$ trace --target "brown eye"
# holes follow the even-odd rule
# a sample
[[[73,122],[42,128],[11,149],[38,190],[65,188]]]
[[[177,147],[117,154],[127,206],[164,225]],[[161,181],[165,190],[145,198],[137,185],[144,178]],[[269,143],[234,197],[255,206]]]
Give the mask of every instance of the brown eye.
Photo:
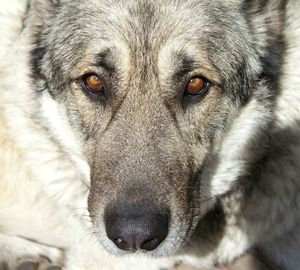
[[[191,95],[198,95],[204,93],[205,91],[208,87],[208,81],[203,78],[199,77],[193,77],[189,82],[186,89],[186,94]]]
[[[104,92],[103,81],[98,75],[94,74],[89,74],[91,75],[87,75],[83,80],[84,85],[86,89],[87,90],[91,92],[97,93]]]

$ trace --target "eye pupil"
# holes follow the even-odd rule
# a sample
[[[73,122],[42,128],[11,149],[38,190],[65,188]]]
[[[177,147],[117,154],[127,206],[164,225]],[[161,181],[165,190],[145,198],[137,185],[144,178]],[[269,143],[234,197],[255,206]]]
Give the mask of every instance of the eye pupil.
[[[100,77],[94,74],[92,75],[90,75],[85,78],[85,84],[88,89],[89,90],[93,92],[99,92],[103,91],[103,82]]]
[[[196,95],[201,93],[204,89],[205,90],[207,84],[205,80],[204,79],[199,77],[196,77],[191,79],[187,87],[187,90],[188,94],[192,95]]]

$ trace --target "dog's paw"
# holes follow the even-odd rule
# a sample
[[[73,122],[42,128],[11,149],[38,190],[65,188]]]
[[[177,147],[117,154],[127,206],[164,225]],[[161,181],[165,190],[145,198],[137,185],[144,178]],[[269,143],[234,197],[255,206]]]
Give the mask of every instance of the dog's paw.
[[[24,239],[18,237],[1,235],[0,233],[0,270],[58,270],[62,269],[62,265],[64,264],[64,253],[62,249],[47,246],[43,245]]]
[[[29,260],[21,261],[17,267],[17,270],[62,270],[62,267],[58,265],[51,263],[47,258],[43,258],[38,261],[33,260]]]

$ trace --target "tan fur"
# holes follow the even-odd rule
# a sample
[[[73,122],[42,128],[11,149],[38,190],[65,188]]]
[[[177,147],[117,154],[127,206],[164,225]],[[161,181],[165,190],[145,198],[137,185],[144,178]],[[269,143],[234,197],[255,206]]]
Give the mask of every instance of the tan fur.
[[[299,168],[293,165],[299,160],[299,71],[298,65],[300,42],[298,14],[291,8],[288,15],[287,27],[284,33],[288,41],[284,61],[285,67],[281,74],[280,91],[273,106],[268,106],[256,96],[249,99],[243,107],[232,109],[222,97],[222,90],[217,86],[208,93],[201,104],[193,105],[183,117],[182,108],[178,108],[171,112],[161,96],[168,96],[170,88],[159,85],[159,81],[166,81],[170,71],[177,63],[170,63],[172,49],[184,49],[186,28],[184,24],[177,41],[172,40],[159,52],[159,46],[154,46],[152,59],[145,51],[146,46],[140,44],[143,34],[139,33],[141,40],[134,40],[141,49],[135,56],[135,47],[129,48],[110,27],[116,38],[112,43],[118,57],[118,67],[124,70],[123,75],[125,93],[109,112],[88,99],[76,81],[87,68],[94,52],[103,49],[103,44],[94,39],[71,72],[70,97],[74,99],[72,106],[77,108],[84,127],[89,133],[89,141],[84,141],[83,126],[76,125],[78,114],[70,116],[62,98],[59,102],[47,91],[39,92],[38,101],[35,86],[40,81],[33,81],[29,74],[30,53],[33,48],[32,42],[39,30],[37,26],[48,19],[47,8],[42,0],[33,0],[34,7],[30,12],[27,27],[23,28],[26,1],[20,2],[21,7],[8,16],[0,12],[0,49],[0,81],[1,85],[0,120],[0,263],[4,261],[13,269],[25,260],[40,260],[40,254],[69,270],[123,270],[142,269],[149,270],[168,269],[183,261],[187,264],[210,267],[216,264],[225,264],[233,261],[253,247],[259,247],[269,260],[288,269],[297,269],[299,241],[298,216],[299,208],[298,190]],[[107,239],[103,218],[106,206],[117,202],[121,204],[128,201],[141,202],[148,196],[153,204],[168,204],[173,212],[171,232],[158,254],[174,254],[170,257],[152,259],[137,255],[121,258],[110,255],[98,242],[96,235],[107,249],[116,253],[121,252]],[[243,185],[235,186],[253,159],[260,154],[261,135],[257,130],[267,131],[274,149],[288,151],[289,157],[272,156],[261,174],[263,180],[252,188],[250,193],[244,192]],[[197,135],[207,133],[213,119],[227,105],[230,115],[226,129],[216,130],[216,144],[211,147],[200,145]],[[190,155],[197,157],[193,161],[195,174],[203,170],[201,197],[194,198],[197,206],[203,200],[196,213],[189,202],[191,186],[188,177],[189,165],[187,161]],[[212,194],[213,199],[218,198],[223,211],[221,215],[217,212],[207,224],[204,215],[211,205],[206,206],[204,202]],[[100,4],[105,6],[105,12],[126,22],[126,6],[136,1],[127,1],[123,9],[114,9],[100,1],[96,1],[93,7],[102,11]],[[249,50],[249,67],[257,76],[261,68],[254,52],[242,42],[241,48]],[[266,46],[266,29],[261,25],[259,50],[263,53]],[[181,27],[177,19],[175,6],[169,5],[171,30],[175,21]],[[217,71],[210,67],[204,74],[219,83]],[[56,58],[49,58],[46,70],[50,75]],[[193,47],[187,46],[191,56],[202,54]],[[92,227],[88,209],[88,194],[90,195],[89,208],[92,217],[96,218]],[[190,246],[186,249],[176,250],[184,240]],[[268,15],[258,16],[255,26],[259,25]],[[97,23],[88,30],[99,35]],[[223,1],[229,4],[237,10],[237,1]],[[183,5],[180,10],[183,19],[188,6]],[[125,193],[128,187],[136,187],[137,192]],[[208,57],[204,56],[198,61],[208,65]],[[69,44],[58,42],[57,51],[61,49]],[[291,0],[289,5],[299,8],[299,2]],[[61,66],[68,70],[69,61],[62,61]],[[174,119],[178,110],[180,115],[176,126]],[[56,44],[56,39],[52,35],[49,43]],[[208,151],[213,151],[202,166]],[[152,38],[161,39],[154,30]],[[132,24],[139,30],[138,20]],[[75,48],[69,59],[77,55]],[[114,166],[115,161],[122,163],[120,167]],[[178,126],[186,135],[181,137]],[[65,39],[58,30],[58,38]],[[279,16],[274,11],[274,21]],[[242,259],[235,266],[238,270]],[[158,1],[162,5],[171,2]],[[293,82],[287,88],[286,82]],[[268,90],[266,85],[260,91]],[[272,125],[265,124],[271,119]],[[91,171],[94,179],[90,182]],[[140,15],[138,7],[135,12]],[[165,91],[159,92],[161,86]]]

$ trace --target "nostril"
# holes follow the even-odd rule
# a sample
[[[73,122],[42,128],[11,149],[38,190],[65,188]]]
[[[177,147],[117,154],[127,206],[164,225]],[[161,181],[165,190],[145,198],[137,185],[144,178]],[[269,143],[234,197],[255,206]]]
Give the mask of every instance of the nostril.
[[[154,238],[147,240],[142,243],[140,248],[143,250],[150,251],[155,249],[160,243],[160,242],[157,238]]]
[[[116,239],[113,240],[113,241],[116,246],[120,249],[129,251],[133,249],[133,247],[127,243],[124,239],[118,238]]]

